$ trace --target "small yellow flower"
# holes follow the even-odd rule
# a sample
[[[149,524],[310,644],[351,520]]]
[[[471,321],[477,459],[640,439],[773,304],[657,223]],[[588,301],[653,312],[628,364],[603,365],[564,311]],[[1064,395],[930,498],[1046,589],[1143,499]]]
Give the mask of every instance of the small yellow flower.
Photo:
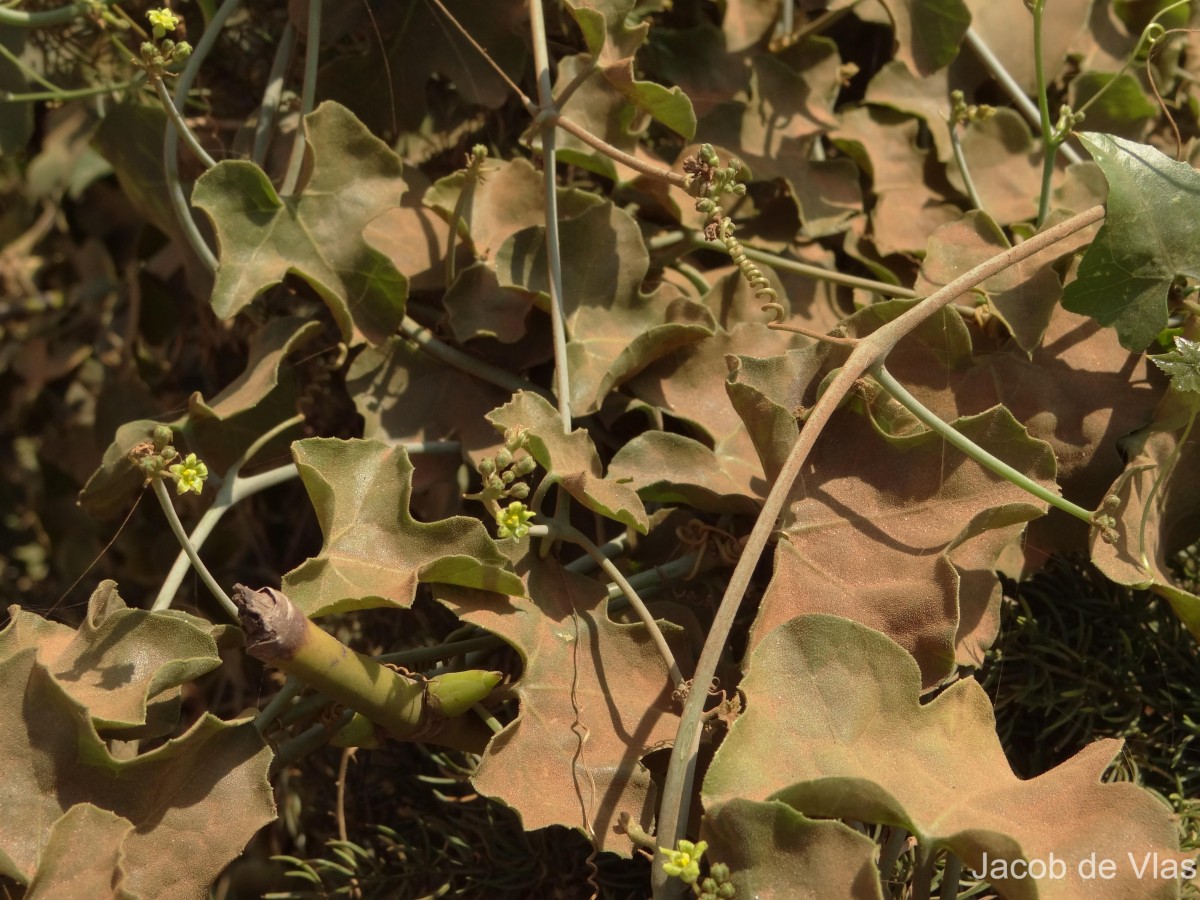
[[[668,875],[677,877],[686,884],[693,884],[700,876],[700,861],[707,848],[707,843],[703,841],[696,843],[680,839],[675,850],[660,848],[660,852],[666,856],[667,860],[663,866],[663,871]]]
[[[182,463],[170,466],[168,472],[177,480],[177,494],[181,495],[189,491],[193,491],[199,495],[202,491],[204,481],[209,473],[204,462],[198,460],[194,453],[189,453]]]
[[[156,37],[161,38],[165,33],[174,31],[178,27],[180,20],[171,9],[162,8],[164,9],[153,9],[147,12],[147,17],[153,27],[154,32]]]
[[[497,513],[496,518],[498,528],[497,533],[500,538],[520,538],[529,533],[529,522],[534,518],[534,513],[526,508],[523,503],[514,501]]]

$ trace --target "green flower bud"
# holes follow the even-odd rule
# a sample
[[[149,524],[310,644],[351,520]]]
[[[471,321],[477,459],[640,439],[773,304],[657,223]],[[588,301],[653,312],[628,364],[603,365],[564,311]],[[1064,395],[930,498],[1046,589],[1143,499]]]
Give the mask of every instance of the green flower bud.
[[[496,462],[491,458],[484,458],[480,463],[478,468],[480,473],[485,479],[496,471]]]
[[[157,425],[153,431],[153,439],[155,450],[160,451],[170,444],[173,439],[173,431],[169,426],[163,425]]]
[[[537,468],[537,462],[532,456],[525,456],[515,462],[513,470],[519,478],[531,473]]]
[[[505,485],[511,485],[515,479],[515,474],[511,469],[503,472],[500,477],[502,481]]]
[[[157,47],[152,42],[143,42],[140,47],[140,54],[143,60],[149,62],[154,60],[158,55]]]
[[[513,462],[513,454],[506,448],[501,449],[496,455],[495,460],[496,467],[501,470],[507,469]]]
[[[530,490],[529,485],[523,482],[518,482],[508,489],[507,494],[508,496],[518,500],[524,500],[529,496]]]
[[[176,61],[186,60],[191,54],[193,49],[189,42],[184,41],[177,44],[172,58]]]

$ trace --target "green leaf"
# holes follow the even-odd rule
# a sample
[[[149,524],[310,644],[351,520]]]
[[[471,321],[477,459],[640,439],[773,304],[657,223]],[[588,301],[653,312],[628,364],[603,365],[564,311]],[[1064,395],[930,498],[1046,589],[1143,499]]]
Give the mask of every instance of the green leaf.
[[[1188,164],[1174,161],[1152,147],[1097,133],[1083,133],[1079,137],[1101,167],[1109,183],[1107,215],[1102,228],[1081,261],[1076,280],[1066,286],[1062,303],[1067,309],[1091,316],[1103,325],[1115,326],[1122,346],[1136,352],[1148,346],[1168,323],[1167,293],[1177,277],[1200,278],[1200,174]]]
[[[517,595],[524,589],[478,519],[458,516],[430,523],[416,522],[409,509],[413,468],[404,449],[368,440],[309,439],[293,443],[293,454],[326,539],[320,553],[283,576],[282,590],[310,617],[336,612],[387,606],[405,608],[412,604],[418,582],[452,584]]]
[[[695,135],[696,118],[690,99],[677,87],[667,88],[656,83],[635,79],[632,59],[649,31],[649,23],[643,22],[631,27],[626,23],[635,6],[634,0],[578,0],[565,4],[584,34],[589,53],[609,84],[631,103],[689,141]]]
[[[813,615],[792,620],[775,631],[752,654],[741,686],[747,705],[716,753],[703,786],[705,808],[734,799],[782,801],[806,816],[889,824],[907,829],[926,850],[949,849],[977,872],[986,853],[990,860],[1050,859],[1050,853],[1064,862],[1063,879],[989,878],[1002,895],[1016,900],[1125,897],[1168,898],[1179,896],[1176,878],[1138,877],[1129,862],[1157,852],[1160,860],[1182,860],[1170,807],[1131,783],[1101,783],[1101,775],[1122,747],[1118,740],[1098,741],[1052,771],[1024,782],[1013,773],[997,735],[991,704],[981,686],[970,677],[956,682],[923,704],[920,672],[911,655],[876,631],[835,616]],[[1092,854],[1119,862],[1113,879],[1084,881],[1077,866]]]
[[[586,429],[578,429],[564,435],[562,418],[550,403],[538,395],[528,392],[520,392],[514,396],[511,402],[489,414],[486,418],[502,432],[510,428],[524,427],[529,435],[527,447],[530,454],[544,469],[558,477],[563,488],[587,508],[620,522],[644,534],[648,529],[648,520],[641,500],[633,489],[603,476],[601,461]]]
[[[1172,387],[1179,391],[1200,394],[1200,341],[1193,341],[1178,335],[1174,339],[1176,349],[1165,354],[1149,357],[1150,361],[1170,377]]]
[[[971,21],[971,15],[963,0],[881,0],[893,22],[895,30],[896,58],[902,60],[916,76],[927,76],[949,64],[956,55]]]
[[[1147,122],[1159,115],[1159,109],[1146,95],[1137,79],[1130,72],[1117,76],[1111,73],[1095,72],[1085,72],[1071,81],[1070,103],[1072,108],[1078,110],[1093,97],[1103,91],[1102,95],[1086,111],[1086,123],[1089,128],[1106,134],[1134,137],[1141,135]]]
[[[399,204],[405,189],[401,160],[346,109],[327,102],[305,118],[305,133],[312,155],[312,176],[296,196],[281,199],[262,169],[247,161],[224,161],[197,179],[192,202],[210,214],[222,249],[211,305],[220,318],[229,318],[241,311],[258,295],[291,273],[303,277],[326,302],[346,341],[356,333],[376,344],[392,335],[403,318],[408,281],[385,256],[364,243],[362,231],[372,218]]]

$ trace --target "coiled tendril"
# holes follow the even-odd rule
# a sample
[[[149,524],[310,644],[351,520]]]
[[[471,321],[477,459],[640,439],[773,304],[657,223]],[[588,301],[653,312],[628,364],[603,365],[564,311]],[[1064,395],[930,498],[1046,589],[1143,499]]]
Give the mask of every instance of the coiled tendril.
[[[772,315],[772,322],[782,322],[786,315],[786,310],[778,301],[778,295],[760,268],[746,256],[744,248],[734,235],[735,225],[728,216],[724,216],[720,223],[720,237],[733,261],[754,291],[755,298],[761,300],[766,299],[761,308],[764,312],[770,311]]]
[[[743,276],[753,289],[756,299],[768,301],[761,308],[772,313],[772,323],[782,322],[787,311],[778,301],[778,294],[772,287],[760,268],[748,259],[742,244],[732,235],[736,227],[719,203],[722,194],[727,192],[744,197],[747,188],[739,180],[744,174],[744,167],[738,159],[731,159],[728,166],[722,167],[715,149],[709,144],[703,144],[696,156],[684,160],[683,167],[690,180],[689,189],[692,195],[697,198],[696,209],[709,217],[704,231],[706,239],[711,241],[720,240]]]

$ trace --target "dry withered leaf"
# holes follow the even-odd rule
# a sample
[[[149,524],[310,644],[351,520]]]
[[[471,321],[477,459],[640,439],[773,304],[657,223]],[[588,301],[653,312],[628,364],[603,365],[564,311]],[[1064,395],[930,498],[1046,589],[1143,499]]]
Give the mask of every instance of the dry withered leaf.
[[[628,856],[633,849],[628,838],[613,829],[623,812],[647,829],[653,821],[654,789],[649,772],[639,759],[650,750],[665,746],[675,735],[678,719],[666,665],[641,624],[618,625],[609,619],[604,585],[571,573],[553,561],[532,559],[537,554],[525,554],[527,598],[500,598],[493,594],[450,588],[438,589],[437,598],[462,618],[503,637],[520,652],[525,668],[515,690],[521,701],[520,715],[491,741],[471,782],[480,792],[499,799],[518,812],[526,830],[556,825],[583,829],[600,849]]]
[[[997,736],[991,702],[974,679],[957,681],[929,703],[921,704],[921,674],[911,655],[876,631],[835,616],[816,615],[797,618],[778,628],[754,651],[742,686],[748,704],[715,756],[702,789],[706,808],[735,798],[782,801],[806,816],[891,824],[908,830],[922,846],[948,848],[975,872],[985,860],[1062,860],[1062,878],[988,878],[1006,898],[1062,900],[1129,897],[1169,898],[1178,896],[1178,864],[1183,858],[1169,807],[1131,783],[1101,783],[1100,778],[1122,745],[1118,740],[1098,741],[1052,771],[1024,782],[1014,775]],[[1116,861],[1113,879],[1082,878],[1079,863],[1093,856]],[[1152,863],[1155,853],[1159,862],[1172,861],[1176,873],[1164,878]]]

